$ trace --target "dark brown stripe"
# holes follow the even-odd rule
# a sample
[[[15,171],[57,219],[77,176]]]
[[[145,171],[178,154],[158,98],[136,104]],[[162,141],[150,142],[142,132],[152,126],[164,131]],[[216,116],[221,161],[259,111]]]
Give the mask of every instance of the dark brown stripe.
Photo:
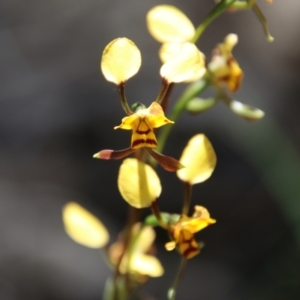
[[[147,135],[150,131],[151,133],[151,129],[149,129],[145,131],[137,130],[135,131],[139,134],[146,134]]]
[[[146,144],[158,145],[157,144],[156,140],[152,139],[147,139],[146,142]]]
[[[139,140],[134,140],[132,143],[131,147],[134,148],[136,146],[140,145],[141,144],[145,144],[146,142],[146,140],[144,139],[137,139]]]
[[[198,253],[199,251],[200,250],[194,247],[192,247],[188,248],[188,249],[184,251],[183,255],[187,258],[191,257],[190,256],[193,252]]]

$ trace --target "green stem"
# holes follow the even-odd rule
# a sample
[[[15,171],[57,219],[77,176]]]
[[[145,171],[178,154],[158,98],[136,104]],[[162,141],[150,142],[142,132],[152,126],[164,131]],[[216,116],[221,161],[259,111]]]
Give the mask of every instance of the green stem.
[[[121,82],[118,86],[119,94],[121,99],[121,103],[124,110],[127,115],[132,115],[133,113],[133,112],[129,106],[125,95],[125,82]]]
[[[231,7],[238,10],[244,10],[252,8],[252,7],[256,1],[257,0],[248,0],[247,2],[243,1],[236,1]]]
[[[196,43],[196,42],[200,37],[211,22],[215,19],[221,14],[235,2],[237,1],[235,0],[223,0],[222,2],[218,3],[210,13],[204,20],[197,28],[194,36],[191,41],[192,43]]]
[[[183,256],[182,256],[178,271],[172,286],[169,290],[168,293],[168,300],[174,300],[175,298],[176,290],[182,278],[184,270],[185,270],[186,262],[187,264],[187,259]]]
[[[188,102],[195,97],[200,94],[208,87],[210,82],[206,79],[203,79],[200,81],[195,82],[188,86],[188,87],[175,105],[170,115],[170,120],[175,121],[175,123],[181,114],[185,109]],[[158,147],[155,149],[159,152],[162,152],[169,134],[170,134],[171,130],[173,126],[164,126],[161,130],[158,139]]]
[[[271,35],[269,29],[267,21],[263,13],[260,9],[258,5],[255,3],[254,2],[252,9],[253,7],[253,10],[262,24],[264,29],[264,31],[266,35],[268,42],[273,42],[274,40],[274,39]]]
[[[187,182],[184,182],[184,191],[185,189],[184,202],[182,212],[182,214],[187,215],[188,215],[189,210],[191,202],[192,189],[192,185]]]

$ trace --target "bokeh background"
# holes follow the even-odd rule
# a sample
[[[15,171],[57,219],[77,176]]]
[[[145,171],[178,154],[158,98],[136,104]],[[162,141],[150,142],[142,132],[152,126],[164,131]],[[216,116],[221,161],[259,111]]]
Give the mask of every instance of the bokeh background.
[[[77,201],[97,216],[107,225],[114,240],[126,220],[126,204],[117,191],[116,179],[120,161],[107,162],[93,159],[92,155],[103,148],[120,149],[128,146],[131,133],[113,130],[123,116],[115,86],[105,81],[99,70],[99,57],[107,43],[117,37],[125,36],[133,40],[142,52],[143,63],[140,72],[128,82],[127,95],[130,103],[140,101],[148,105],[156,96],[160,87],[158,50],[159,46],[148,34],[145,23],[145,16],[148,10],[161,2],[156,0],[64,0],[41,1],[33,0],[0,0],[0,263],[0,300],[101,299],[105,281],[110,272],[98,252],[76,244],[65,234],[61,218],[61,208],[69,200]],[[233,300],[238,299],[255,300],[300,299],[300,140],[299,131],[300,4],[298,0],[276,1],[271,5],[258,0],[268,19],[275,42],[271,44],[267,42],[260,24],[253,12],[227,13],[218,18],[205,32],[198,45],[208,58],[214,46],[230,32],[239,34],[239,43],[233,52],[246,74],[242,89],[235,95],[236,99],[260,108],[266,112],[265,118],[257,123],[249,123],[233,114],[222,104],[202,115],[193,118],[185,113],[175,126],[164,152],[177,158],[192,134],[203,132],[210,138],[218,157],[217,167],[211,179],[193,189],[193,203],[205,205],[219,222],[197,235],[206,245],[202,253],[189,264],[178,292],[178,299],[191,300]],[[177,252],[167,253],[162,246],[169,239],[163,231],[158,230],[158,254],[166,270],[164,277],[151,280],[143,290],[150,299],[166,299],[167,288],[171,285],[179,259]],[[158,169],[163,185],[163,191],[160,201],[162,210],[175,212],[180,210],[182,188],[174,175]],[[182,9],[196,25],[207,15],[214,5],[212,0],[165,1]],[[183,87],[179,85],[173,90],[172,101],[176,100]]]

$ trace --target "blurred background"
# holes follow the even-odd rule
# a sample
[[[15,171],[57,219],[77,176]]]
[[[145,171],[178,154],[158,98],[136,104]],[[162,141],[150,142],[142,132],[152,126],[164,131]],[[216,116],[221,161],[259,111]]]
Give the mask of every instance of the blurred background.
[[[156,0],[141,1],[133,0],[64,0],[41,1],[33,0],[1,0],[0,5],[0,227],[0,300],[100,299],[106,279],[110,273],[98,252],[74,243],[65,233],[61,218],[61,207],[70,200],[76,201],[101,219],[109,229],[113,241],[126,220],[127,205],[118,192],[116,181],[120,161],[102,161],[93,159],[92,155],[102,149],[122,149],[129,146],[130,132],[112,130],[124,116],[115,86],[105,81],[99,70],[100,55],[108,42],[117,37],[127,37],[133,40],[142,52],[143,63],[140,72],[127,83],[127,97],[130,103],[139,101],[149,105],[157,95],[160,86],[158,50],[160,45],[151,38],[146,29],[145,16],[148,10],[161,2]],[[299,130],[300,4],[299,0],[275,1],[272,5],[257,0],[268,19],[275,42],[271,44],[267,42],[261,26],[253,12],[227,13],[218,18],[205,32],[198,45],[209,60],[213,48],[229,33],[238,33],[240,42],[233,51],[245,73],[242,89],[234,95],[235,99],[260,108],[266,112],[265,118],[258,123],[250,123],[233,114],[222,104],[200,116],[183,115],[174,128],[164,153],[178,158],[189,137],[197,133],[205,133],[213,144],[218,157],[217,167],[212,177],[206,182],[195,187],[192,201],[208,208],[217,223],[196,236],[206,243],[202,253],[189,263],[178,293],[178,299],[228,300],[243,299],[255,300],[300,299],[300,139]],[[151,299],[166,299],[167,288],[171,285],[179,262],[179,255],[175,252],[167,253],[162,245],[169,240],[165,232],[158,230],[157,252],[166,270],[163,278],[150,280],[143,292]],[[177,212],[180,208],[183,190],[174,174],[168,173],[158,168],[163,187],[160,205],[163,211]],[[214,6],[213,0],[165,1],[164,3],[175,5],[187,14],[196,26]],[[182,91],[183,86],[177,85],[170,100],[174,102]]]

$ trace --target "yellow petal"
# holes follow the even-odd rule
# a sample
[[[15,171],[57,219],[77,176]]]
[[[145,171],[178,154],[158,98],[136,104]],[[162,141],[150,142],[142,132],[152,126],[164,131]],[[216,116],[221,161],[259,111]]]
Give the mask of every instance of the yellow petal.
[[[154,7],[148,12],[146,20],[147,20],[147,26],[150,33],[156,40],[162,43],[167,42],[179,42],[190,41],[193,37],[195,33],[195,29],[193,25],[190,21],[185,14],[175,7],[170,5],[160,5]]]
[[[172,59],[177,57],[183,50],[184,52],[184,43],[178,43],[172,42],[174,43],[164,43],[161,47],[159,51],[159,56],[162,62],[164,63]],[[195,73],[195,74],[186,80],[183,81],[186,82],[192,82],[198,80],[202,78],[206,72],[206,68],[205,67],[200,67]],[[203,66],[204,66],[204,64],[205,58],[203,53],[198,50],[201,58],[202,58],[203,62]]]
[[[195,218],[210,218],[210,214],[208,210],[204,207],[203,206],[195,205],[194,209],[194,213],[192,217]]]
[[[156,102],[152,102],[150,106],[145,110],[147,110],[147,114],[151,115],[160,116],[164,116],[164,112],[160,104]]]
[[[164,63],[175,57],[179,55],[182,50],[182,43],[174,42],[163,43],[159,50],[159,56],[162,62]]]
[[[151,206],[152,202],[156,200],[159,196],[162,190],[159,178],[156,173],[151,166],[141,162],[134,158],[129,158],[124,160],[120,168],[118,178],[118,187],[121,194],[125,201],[126,201],[132,206],[138,208],[143,208]]]
[[[167,124],[173,124],[174,122],[170,120],[165,117],[164,112],[162,108],[159,103],[155,102],[151,102],[153,103],[145,110],[144,116],[147,118],[147,122],[151,128],[157,128],[163,126]],[[137,113],[140,114],[140,112]]]
[[[139,123],[139,118],[136,114],[132,114],[132,115],[124,117],[122,120],[122,121],[121,125],[113,127],[115,128],[113,129],[120,129],[129,130],[133,129],[137,127]]]
[[[211,175],[215,167],[216,163],[216,155],[212,146],[210,142],[204,134],[198,134],[191,138],[184,150],[180,159],[180,163],[186,167],[177,171],[177,176],[183,181],[190,183],[191,185],[195,184],[200,183],[208,179]]]
[[[163,275],[164,271],[164,270],[160,262],[156,257],[140,253],[135,253],[131,259],[130,262],[129,268],[131,272],[136,272],[140,274],[145,275],[152,277],[159,277]]]
[[[171,242],[167,242],[165,245],[165,247],[167,251],[171,251],[175,249],[176,245],[176,242],[174,241],[169,241]]]
[[[155,239],[156,234],[155,233],[154,229],[150,226],[145,226],[142,230],[135,245],[134,246],[134,252],[137,252],[144,253],[148,251],[152,245]],[[139,225],[140,225],[139,223],[134,226]]]
[[[189,80],[192,80],[195,76],[199,76],[199,72],[203,76],[205,72],[205,63],[204,56],[198,49],[194,44],[188,42],[181,44],[182,50],[179,54],[175,56],[162,65],[160,71],[160,75],[164,78],[170,83],[173,82],[177,83]]]
[[[216,220],[211,218],[205,218],[203,219],[192,219],[186,224],[182,224],[182,229],[183,227],[185,231],[186,230],[192,233],[195,233],[203,229],[212,224],[216,223]]]
[[[74,202],[68,202],[63,208],[63,221],[65,229],[67,233],[74,241],[87,247],[94,248],[100,248],[107,244],[109,239],[109,235],[107,231],[102,222],[89,212],[81,206]]]
[[[105,48],[103,52],[100,66],[103,74],[106,79],[107,80],[114,83],[118,85],[133,76],[137,73],[141,65],[141,55],[139,50],[135,44],[130,40],[126,38],[117,38],[108,44]]]

